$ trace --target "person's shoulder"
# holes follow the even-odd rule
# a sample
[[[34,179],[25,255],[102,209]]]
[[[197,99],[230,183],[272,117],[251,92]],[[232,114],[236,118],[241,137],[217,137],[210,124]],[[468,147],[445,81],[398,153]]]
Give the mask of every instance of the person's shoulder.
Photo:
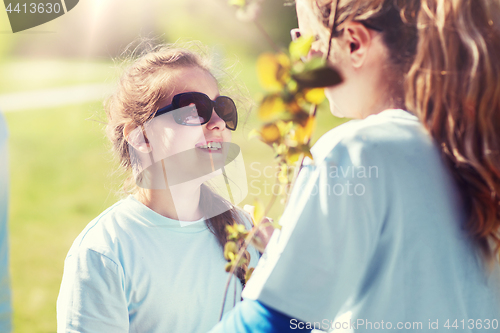
[[[117,239],[123,226],[123,221],[129,213],[129,205],[130,197],[119,201],[104,211],[91,221],[78,236],[73,243],[67,257],[69,257],[76,253],[89,250],[107,255],[115,251],[113,249],[117,243]]]
[[[432,139],[417,117],[404,110],[386,110],[376,115],[372,115],[362,120],[353,120],[343,124],[331,130],[319,139],[313,148],[312,153],[315,160],[335,160],[338,154],[346,153],[360,157],[372,159],[385,159],[389,156],[396,157],[398,152],[409,152],[423,149],[434,149]]]

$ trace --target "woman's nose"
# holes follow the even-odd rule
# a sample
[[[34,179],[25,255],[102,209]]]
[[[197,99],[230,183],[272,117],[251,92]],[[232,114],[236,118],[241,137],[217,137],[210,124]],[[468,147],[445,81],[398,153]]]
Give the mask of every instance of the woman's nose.
[[[226,124],[224,120],[221,118],[219,116],[215,111],[216,110],[212,110],[212,114],[210,119],[208,123],[207,124],[207,128],[211,130],[222,130],[226,128]]]

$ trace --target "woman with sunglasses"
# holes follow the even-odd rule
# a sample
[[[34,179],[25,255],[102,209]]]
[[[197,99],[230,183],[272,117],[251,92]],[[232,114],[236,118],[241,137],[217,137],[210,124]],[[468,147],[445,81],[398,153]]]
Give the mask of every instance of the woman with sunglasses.
[[[318,36],[310,54],[325,57],[342,75],[343,83],[324,89],[334,115],[356,119],[332,130],[321,138],[312,149],[314,160],[303,167],[281,220],[282,230],[275,232],[243,293],[244,299],[212,332],[294,332],[301,328],[308,332],[313,328],[349,332],[491,332],[500,329],[499,255],[500,235],[500,40],[500,2],[495,0],[296,0],[296,6],[301,34]]]
[[[121,76],[117,90],[107,102],[107,132],[122,166],[133,173],[135,193],[113,205],[91,222],[74,242],[66,258],[63,278],[57,304],[58,332],[205,332],[216,324],[219,317],[228,275],[225,271],[224,247],[227,241],[226,226],[236,223],[250,226],[248,219],[229,202],[211,190],[204,182],[221,173],[231,153],[231,132],[237,127],[237,112],[235,104],[231,98],[220,95],[217,81],[210,71],[208,59],[187,49],[163,47],[148,53],[133,62]],[[247,264],[238,269],[228,288],[225,312],[239,300],[247,267],[254,265],[259,255],[253,248],[245,254]]]

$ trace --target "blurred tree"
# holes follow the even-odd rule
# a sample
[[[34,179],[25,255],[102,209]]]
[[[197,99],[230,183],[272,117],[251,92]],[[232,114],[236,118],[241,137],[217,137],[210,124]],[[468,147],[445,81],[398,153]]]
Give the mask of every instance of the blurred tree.
[[[128,0],[86,0],[62,17],[19,35],[14,35],[16,42],[13,52],[18,56],[41,56],[56,57],[61,56],[93,58],[98,57],[107,59],[120,55],[126,46],[141,36],[161,38],[165,42],[173,42],[177,40],[199,40],[211,46],[217,45],[232,52],[243,52],[254,55],[270,50],[270,46],[262,39],[257,28],[240,21],[234,15],[235,9],[228,6],[225,0],[148,0],[144,1]],[[285,4],[284,0],[263,0],[260,23],[280,46],[286,47],[290,39],[288,31],[297,25],[294,8]],[[4,30],[9,31],[10,27],[6,26]],[[11,48],[4,52],[9,53]],[[5,14],[7,25],[8,20]]]

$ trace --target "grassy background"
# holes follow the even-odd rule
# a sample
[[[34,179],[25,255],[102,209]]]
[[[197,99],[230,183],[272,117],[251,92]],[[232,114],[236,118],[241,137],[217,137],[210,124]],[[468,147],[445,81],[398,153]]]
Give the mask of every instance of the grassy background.
[[[9,142],[11,182],[10,223],[10,245],[15,333],[56,332],[56,302],[63,270],[63,261],[73,241],[86,224],[119,198],[118,192],[123,177],[116,172],[118,168],[109,151],[102,124],[88,119],[102,113],[102,101],[49,109],[40,109],[6,113],[10,135]],[[27,87],[17,70],[2,71],[3,77],[0,93],[96,82],[100,83],[109,80],[111,63],[52,60],[45,66],[51,80],[30,80]],[[252,112],[247,123],[234,136],[234,141],[241,146],[250,181],[257,179],[254,184],[261,185],[266,181],[271,184],[273,180],[262,176],[258,178],[250,168],[251,162],[259,162],[262,168],[273,163],[272,150],[256,140],[246,140],[247,132],[259,123]],[[249,84],[249,89],[253,97],[260,92],[255,72],[255,59],[243,59],[240,79]],[[318,115],[318,125],[314,140],[341,121],[330,114],[324,105]],[[17,61],[11,63],[5,62],[0,67],[11,68],[29,68],[36,65],[28,61]],[[281,213],[282,208],[277,203],[270,215],[276,219]],[[68,78],[68,73],[80,73],[77,78]],[[249,196],[243,204],[253,202],[253,197]],[[59,65],[49,69],[52,63]],[[262,197],[265,203],[268,198]]]

